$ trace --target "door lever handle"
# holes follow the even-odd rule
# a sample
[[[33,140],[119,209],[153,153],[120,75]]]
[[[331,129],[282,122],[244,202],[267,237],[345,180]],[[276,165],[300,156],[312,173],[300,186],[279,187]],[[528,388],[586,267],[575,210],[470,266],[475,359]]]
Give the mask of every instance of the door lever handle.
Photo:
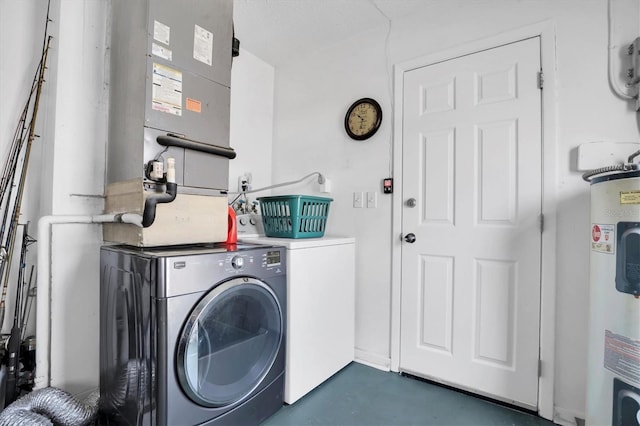
[[[408,243],[413,243],[416,241],[416,237],[415,234],[411,233],[408,233],[408,234],[404,236],[404,240]]]

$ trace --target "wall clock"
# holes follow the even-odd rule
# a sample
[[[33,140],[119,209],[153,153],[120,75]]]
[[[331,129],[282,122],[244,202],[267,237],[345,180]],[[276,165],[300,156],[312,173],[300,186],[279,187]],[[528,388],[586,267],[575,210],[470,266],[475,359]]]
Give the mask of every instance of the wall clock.
[[[370,98],[363,98],[354,102],[349,108],[345,116],[344,125],[347,133],[353,140],[364,140],[369,138],[375,134],[381,125],[382,117],[382,110],[378,102]]]

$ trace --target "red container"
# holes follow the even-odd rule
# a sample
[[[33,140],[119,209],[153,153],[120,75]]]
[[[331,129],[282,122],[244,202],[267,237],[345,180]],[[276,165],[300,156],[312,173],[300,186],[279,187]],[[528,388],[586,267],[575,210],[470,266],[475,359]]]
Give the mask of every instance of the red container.
[[[237,228],[236,215],[234,210],[230,205],[228,208],[228,233],[227,237],[226,244],[237,244]]]

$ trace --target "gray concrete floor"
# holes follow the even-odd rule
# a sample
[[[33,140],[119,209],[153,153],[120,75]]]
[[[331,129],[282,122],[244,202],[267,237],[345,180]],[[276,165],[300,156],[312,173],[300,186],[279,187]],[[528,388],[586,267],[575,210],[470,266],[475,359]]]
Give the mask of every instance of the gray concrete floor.
[[[270,426],[289,425],[487,425],[553,425],[553,423],[531,414],[513,409],[485,400],[446,388],[395,373],[382,371],[356,363],[352,363],[301,399],[291,405],[287,405],[261,424]]]

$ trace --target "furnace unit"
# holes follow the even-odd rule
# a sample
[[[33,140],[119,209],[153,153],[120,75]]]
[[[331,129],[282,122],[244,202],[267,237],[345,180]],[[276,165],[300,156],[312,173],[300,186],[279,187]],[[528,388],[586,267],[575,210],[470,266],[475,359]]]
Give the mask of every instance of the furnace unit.
[[[229,160],[235,157],[235,151],[229,146],[230,88],[233,36],[232,21],[232,0],[145,0],[132,2],[112,1],[109,132],[105,213],[136,212],[149,216],[143,228],[127,224],[104,224],[104,240],[139,246],[146,246],[225,241],[227,234],[227,200]],[[168,159],[175,163],[175,186],[167,182]]]

